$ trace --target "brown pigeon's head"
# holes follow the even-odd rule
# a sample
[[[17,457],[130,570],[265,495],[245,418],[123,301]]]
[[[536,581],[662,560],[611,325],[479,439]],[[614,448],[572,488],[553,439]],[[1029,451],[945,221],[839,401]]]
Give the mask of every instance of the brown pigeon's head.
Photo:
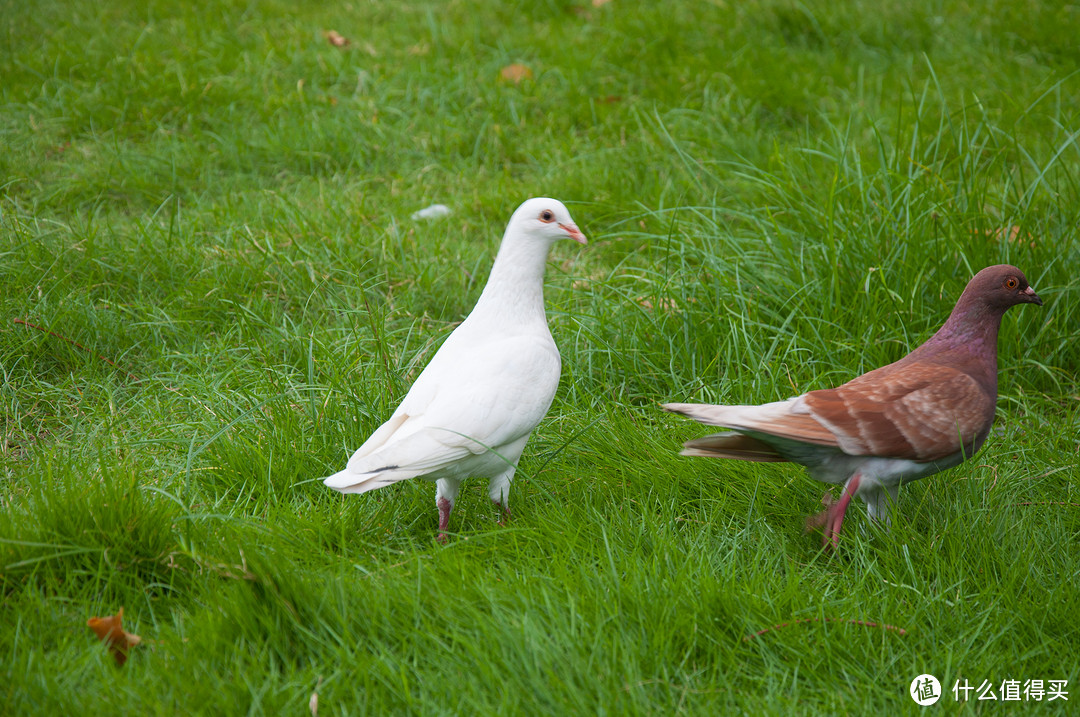
[[[977,273],[970,281],[964,291],[961,301],[965,300],[982,302],[990,308],[1003,312],[1012,306],[1025,303],[1033,303],[1041,306],[1043,303],[1020,270],[1014,266],[1002,264],[988,267]]]

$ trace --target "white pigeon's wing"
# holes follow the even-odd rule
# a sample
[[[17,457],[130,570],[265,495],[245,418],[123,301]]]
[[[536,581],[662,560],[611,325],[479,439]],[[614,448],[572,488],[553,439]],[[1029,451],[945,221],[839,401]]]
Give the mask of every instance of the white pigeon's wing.
[[[485,449],[474,445],[476,441],[495,448],[531,432],[547,412],[558,386],[561,364],[558,352],[549,334],[511,336],[485,342],[466,352],[455,352],[453,363],[436,361],[442,357],[437,356],[419,377],[397,411],[421,420],[425,427],[439,428],[470,437],[463,445],[473,445],[477,454]],[[409,430],[407,422],[398,432]]]
[[[358,493],[393,482],[435,472],[467,456],[502,446],[529,434],[546,414],[557,388],[560,372],[560,358],[550,336],[520,335],[486,342],[467,352],[454,352],[454,362],[440,361],[441,350],[417,380],[393,416],[354,453],[345,470],[325,480],[328,486]]]
[[[442,440],[441,432],[423,429],[370,454],[358,458],[355,454],[345,469],[324,479],[324,484],[343,493],[361,493],[438,470],[469,455],[469,448],[459,445],[449,445]]]

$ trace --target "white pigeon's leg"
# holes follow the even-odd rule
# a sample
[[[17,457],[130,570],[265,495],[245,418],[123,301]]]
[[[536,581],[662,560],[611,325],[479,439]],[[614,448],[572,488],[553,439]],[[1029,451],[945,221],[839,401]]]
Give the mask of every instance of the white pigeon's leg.
[[[448,527],[449,519],[461,485],[461,481],[456,479],[438,479],[437,484],[437,490],[436,501],[439,512],[439,533],[437,539],[440,543],[446,544],[447,539],[446,531]]]
[[[506,471],[490,479],[488,489],[490,499],[502,511],[504,520],[508,522],[511,517],[508,501],[511,482],[517,466],[511,465]]]

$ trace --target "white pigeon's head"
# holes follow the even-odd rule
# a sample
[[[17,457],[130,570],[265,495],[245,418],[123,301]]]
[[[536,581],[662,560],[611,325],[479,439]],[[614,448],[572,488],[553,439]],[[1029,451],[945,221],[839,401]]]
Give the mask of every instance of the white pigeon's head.
[[[558,200],[540,197],[527,200],[514,212],[507,227],[507,235],[516,234],[553,241],[564,238],[569,238],[583,245],[587,243],[586,238],[573,221],[566,207]]]

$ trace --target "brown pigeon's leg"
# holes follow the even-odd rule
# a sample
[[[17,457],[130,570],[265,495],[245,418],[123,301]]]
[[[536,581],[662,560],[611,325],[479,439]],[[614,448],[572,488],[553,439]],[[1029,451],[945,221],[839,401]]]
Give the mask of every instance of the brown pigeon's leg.
[[[823,547],[838,547],[839,535],[847,507],[858,489],[861,477],[857,472],[845,485],[843,493],[839,501],[828,506],[823,539]]]
[[[452,510],[453,504],[446,498],[439,498],[437,502],[439,513],[439,534],[437,538],[438,542],[445,544],[448,540],[446,533],[448,526],[450,514]]]

